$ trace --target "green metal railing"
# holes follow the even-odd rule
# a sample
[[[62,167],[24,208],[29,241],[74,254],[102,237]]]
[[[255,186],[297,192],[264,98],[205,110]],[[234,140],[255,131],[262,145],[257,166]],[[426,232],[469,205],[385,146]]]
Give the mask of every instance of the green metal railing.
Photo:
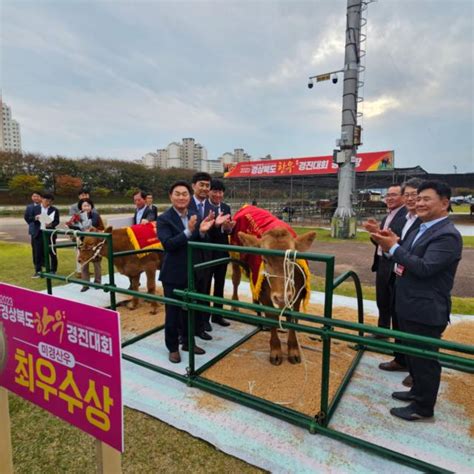
[[[190,385],[259,410],[307,429],[312,433],[319,433],[425,472],[450,472],[433,465],[329,428],[328,424],[338,405],[365,350],[391,353],[396,352],[439,360],[443,365],[474,374],[474,359],[457,354],[474,355],[474,346],[445,341],[372,326],[364,324],[362,288],[358,277],[352,270],[334,279],[335,256],[298,252],[296,258],[326,263],[324,307],[323,316],[318,316],[285,309],[283,314],[288,320],[267,319],[258,314],[263,313],[279,315],[280,309],[259,304],[231,300],[198,293],[195,288],[195,273],[210,267],[230,262],[231,258],[222,258],[193,265],[193,252],[200,250],[213,250],[285,257],[284,251],[195,242],[188,243],[188,289],[175,291],[177,299],[142,293],[117,287],[114,281],[114,259],[151,250],[113,252],[112,235],[103,233],[77,232],[78,236],[86,235],[106,239],[109,274],[109,284],[98,284],[75,278],[67,278],[50,272],[49,258],[45,259],[47,271],[40,274],[46,278],[48,293],[52,293],[51,279],[55,279],[100,288],[111,293],[111,308],[116,309],[115,293],[138,297],[146,300],[181,306],[188,310],[189,360],[187,375],[183,375],[125,354],[123,358],[139,365],[172,377]],[[258,332],[261,327],[280,327],[319,336],[322,341],[322,371],[320,384],[321,396],[320,410],[313,417],[207,379],[203,375],[205,371]],[[198,369],[195,368],[194,345],[195,311],[202,311],[254,325],[255,329]],[[329,401],[329,388],[332,339],[355,343],[355,356],[333,398]],[[334,290],[350,277],[354,280],[358,306],[358,322],[351,322],[332,318]],[[409,346],[385,340],[365,337],[365,333],[395,338],[401,341],[412,342],[458,353],[450,354],[422,348]],[[163,329],[163,324],[124,342],[121,347],[126,347]],[[248,310],[255,314],[248,314],[205,304],[216,303]],[[46,231],[44,237],[45,255],[49,255],[50,241],[47,237],[52,231]],[[56,244],[55,248],[71,247],[75,244]],[[66,231],[54,231],[57,234],[71,234]]]

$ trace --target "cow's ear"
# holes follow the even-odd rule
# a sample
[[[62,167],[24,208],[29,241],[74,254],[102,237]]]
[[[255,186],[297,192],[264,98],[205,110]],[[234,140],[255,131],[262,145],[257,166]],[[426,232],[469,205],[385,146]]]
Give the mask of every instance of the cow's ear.
[[[104,232],[106,233],[110,233],[112,232],[113,228],[112,226],[108,226],[105,230]]]
[[[306,233],[299,236],[295,239],[295,249],[298,251],[302,252],[306,252],[311,246],[313,242],[316,237],[316,232],[312,231]]]
[[[256,237],[253,235],[242,232],[239,232],[238,235],[241,242],[243,246],[248,247],[260,247],[260,240]]]

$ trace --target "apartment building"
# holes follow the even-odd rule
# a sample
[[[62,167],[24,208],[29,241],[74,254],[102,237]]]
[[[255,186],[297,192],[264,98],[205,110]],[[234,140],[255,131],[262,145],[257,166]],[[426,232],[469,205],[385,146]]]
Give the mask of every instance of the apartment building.
[[[5,151],[21,152],[21,141],[20,126],[18,122],[12,118],[11,108],[4,103],[0,96],[0,101],[2,112],[0,118],[0,150]]]

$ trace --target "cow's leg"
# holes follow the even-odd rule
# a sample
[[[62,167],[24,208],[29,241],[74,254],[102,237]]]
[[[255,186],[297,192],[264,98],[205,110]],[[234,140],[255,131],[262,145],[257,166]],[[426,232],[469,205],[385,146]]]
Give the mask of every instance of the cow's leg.
[[[293,364],[301,363],[301,356],[296,333],[294,329],[289,329],[287,342],[288,348],[288,361]],[[294,306],[294,311],[299,311],[301,301],[301,297],[297,301]]]
[[[130,289],[134,291],[138,291],[139,290],[139,286],[140,274],[133,276],[129,276],[130,280],[131,287]],[[134,296],[127,306],[130,310],[135,310],[138,305],[138,298]]]
[[[280,342],[276,327],[272,327],[271,331],[270,346],[270,362],[274,365],[279,365],[282,363],[282,359],[281,342]],[[272,315],[267,315],[267,317],[275,317]]]
[[[156,289],[156,274],[155,265],[153,265],[152,268],[148,268],[146,271],[147,283],[147,293],[149,294],[153,294],[154,296]],[[158,310],[158,306],[156,301],[151,301],[151,308],[152,306],[151,314],[157,314]]]
[[[238,289],[241,279],[241,269],[239,264],[232,262],[232,279],[233,289],[232,300],[237,301],[239,301],[238,294]],[[240,310],[236,307],[232,307],[232,310],[237,312]]]

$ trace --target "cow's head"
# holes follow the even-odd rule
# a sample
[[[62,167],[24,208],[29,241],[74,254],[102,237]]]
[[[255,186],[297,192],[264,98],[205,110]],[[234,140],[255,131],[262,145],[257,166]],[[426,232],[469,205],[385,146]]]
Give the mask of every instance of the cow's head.
[[[255,247],[264,249],[281,250],[294,250],[304,252],[309,249],[316,236],[316,232],[308,232],[295,238],[292,235],[286,228],[275,228],[264,233],[260,239],[253,235],[242,232],[237,233],[243,246],[250,247]],[[285,285],[284,257],[262,256],[267,277],[270,288],[271,299],[274,305],[280,308],[285,307],[285,301],[292,300],[294,296],[294,291],[300,289],[290,285]]]
[[[101,253],[102,249],[106,242],[106,240],[98,237],[89,236],[85,236],[82,238],[82,242],[79,247],[78,261],[82,264],[89,261],[96,257]],[[105,233],[112,233],[112,227],[110,226],[105,229]],[[92,232],[101,232],[94,228],[90,228],[89,231]]]

